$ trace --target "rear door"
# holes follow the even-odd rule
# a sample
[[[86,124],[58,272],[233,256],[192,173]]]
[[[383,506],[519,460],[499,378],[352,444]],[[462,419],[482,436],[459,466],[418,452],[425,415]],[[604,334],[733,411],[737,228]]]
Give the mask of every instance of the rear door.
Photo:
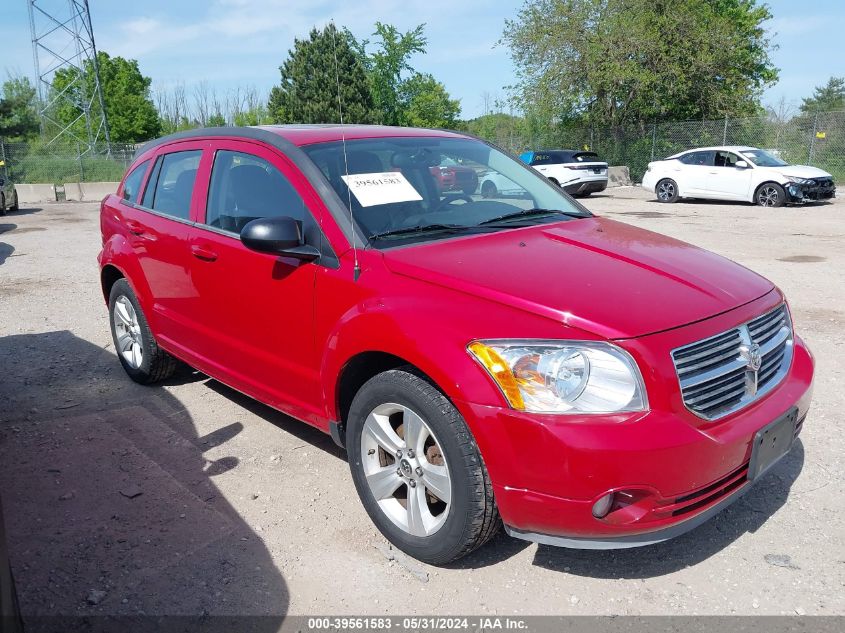
[[[294,165],[271,149],[248,141],[214,140],[210,179],[202,188],[199,221],[192,231],[189,249],[189,271],[196,291],[194,312],[202,316],[196,326],[201,333],[194,357],[195,364],[235,388],[306,421],[314,421],[321,397],[317,355],[314,343],[315,276],[319,263],[308,263],[246,249],[238,235],[245,224],[258,217],[289,216],[301,222],[307,243],[320,243],[319,218],[321,211],[316,195]]]
[[[194,189],[203,154],[203,142],[191,142],[163,148],[151,161],[142,198],[131,190],[137,186],[134,172],[128,176],[124,188],[124,196],[119,205],[127,239],[143,272],[149,290],[151,305],[145,306],[153,331],[166,347],[189,345],[194,332],[193,317],[188,310],[190,299],[196,294],[189,273],[188,241],[193,223]]]
[[[714,165],[714,152],[707,150],[691,152],[683,155],[678,159],[681,164],[677,180],[681,195],[685,196],[693,194],[700,197],[708,197],[707,186],[707,180]]]
[[[706,186],[708,192],[715,197],[731,200],[749,200],[751,195],[751,183],[753,172],[752,167],[736,168],[736,163],[743,159],[733,152],[722,150],[715,152],[714,167],[709,171]]]

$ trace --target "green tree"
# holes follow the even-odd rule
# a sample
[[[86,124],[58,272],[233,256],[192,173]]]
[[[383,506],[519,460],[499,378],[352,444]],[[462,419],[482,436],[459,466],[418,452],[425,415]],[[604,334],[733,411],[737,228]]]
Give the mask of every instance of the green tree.
[[[573,121],[601,125],[645,124],[656,119],[673,120],[717,118],[758,113],[761,93],[778,78],[769,56],[771,46],[763,24],[772,17],[767,7],[754,0],[528,0],[514,20],[506,22],[503,38],[516,65],[518,81],[514,94],[526,114],[558,125]]]
[[[831,77],[825,86],[816,87],[812,97],[802,99],[802,103],[799,109],[804,113],[827,112],[845,110],[845,77]]]
[[[111,57],[103,51],[96,54],[111,141],[131,143],[150,139],[159,135],[161,131],[161,122],[150,96],[151,79],[142,75],[136,60],[128,60],[121,57]],[[80,139],[87,140],[83,112],[79,104],[90,103],[92,116],[99,116],[100,110],[99,100],[90,98],[94,94],[95,78],[93,63],[86,60],[81,71],[74,68],[59,69],[55,74],[51,85],[53,94],[64,92],[73,98],[73,104],[61,99],[52,115],[61,125],[72,125],[72,130]]]
[[[3,83],[0,95],[0,138],[4,137],[10,140],[24,140],[36,136],[39,131],[39,118],[37,108],[37,98],[36,91],[27,77],[19,76],[11,76]]]
[[[346,35],[366,70],[376,108],[380,115],[380,122],[387,125],[401,125],[406,117],[403,111],[402,94],[402,84],[416,74],[409,62],[411,56],[416,53],[425,53],[427,40],[424,34],[425,23],[402,34],[395,26],[376,22],[374,35],[377,39],[375,50],[369,54],[367,50],[372,41],[367,39],[358,43],[347,29]]]
[[[345,123],[371,123],[377,120],[365,70],[345,34],[338,32],[334,25],[330,24],[321,31],[312,28],[308,39],[294,41],[294,47],[280,68],[282,82],[271,90],[268,106],[273,121],[281,123],[332,123],[341,121],[339,105],[342,103],[343,119]]]
[[[455,128],[461,109],[459,100],[451,99],[443,84],[437,81],[432,75],[416,73],[399,85],[398,100],[400,107],[400,124],[414,127]]]

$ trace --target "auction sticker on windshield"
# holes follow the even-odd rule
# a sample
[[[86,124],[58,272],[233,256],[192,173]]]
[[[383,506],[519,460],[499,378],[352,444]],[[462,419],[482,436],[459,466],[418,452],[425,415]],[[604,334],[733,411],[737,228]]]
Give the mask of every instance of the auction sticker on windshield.
[[[417,201],[421,201],[422,197],[406,178],[400,172],[384,172],[378,173],[357,174],[344,176],[342,178],[361,205],[365,207],[394,203]]]

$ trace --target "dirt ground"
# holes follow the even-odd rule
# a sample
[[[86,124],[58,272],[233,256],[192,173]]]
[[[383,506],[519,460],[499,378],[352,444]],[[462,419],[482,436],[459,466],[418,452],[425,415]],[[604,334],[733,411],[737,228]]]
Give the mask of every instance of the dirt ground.
[[[502,535],[473,555],[449,568],[432,568],[391,552],[358,503],[344,455],[329,438],[186,368],[158,388],[130,383],[114,355],[95,260],[100,241],[97,204],[63,203],[23,209],[0,219],[0,487],[13,569],[24,614],[270,614],[845,614],[845,515],[842,511],[845,389],[845,200],[806,208],[768,209],[720,203],[658,204],[641,190],[622,187],[584,202],[599,214],[677,237],[723,254],[769,277],[785,291],[793,308],[797,330],[808,342],[818,359],[814,404],[794,451],[741,500],[711,521],[676,540],[646,548],[616,551],[573,551],[525,543]]]

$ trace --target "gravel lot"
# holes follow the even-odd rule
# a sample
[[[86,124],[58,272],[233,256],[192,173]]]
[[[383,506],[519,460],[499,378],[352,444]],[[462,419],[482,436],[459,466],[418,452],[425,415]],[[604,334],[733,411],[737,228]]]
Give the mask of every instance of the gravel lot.
[[[845,518],[842,512],[844,447],[841,410],[845,409],[845,250],[845,200],[804,208],[770,209],[719,203],[660,205],[639,189],[621,188],[585,201],[597,213],[673,236],[721,253],[773,279],[789,296],[798,329],[818,358],[815,402],[794,451],[740,501],[707,524],[673,541],[641,549],[604,552],[574,551],[529,544],[501,535],[474,555],[449,568],[430,568],[390,551],[357,500],[344,455],[329,438],[186,368],[162,387],[146,388],[130,383],[114,356],[94,258],[99,248],[98,204],[63,203],[25,209],[0,219],[0,487],[14,572],[24,614],[479,614],[845,614]]]

